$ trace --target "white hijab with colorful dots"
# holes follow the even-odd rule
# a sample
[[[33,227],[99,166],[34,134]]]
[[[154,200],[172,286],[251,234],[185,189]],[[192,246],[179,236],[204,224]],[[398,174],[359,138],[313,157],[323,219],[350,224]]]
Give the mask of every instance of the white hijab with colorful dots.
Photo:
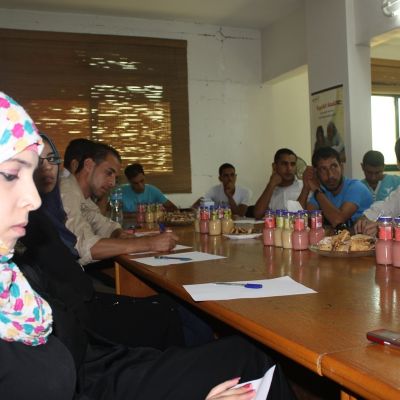
[[[34,346],[46,343],[48,335],[52,332],[52,314],[51,309],[47,302],[34,291],[15,263],[11,261],[14,249],[8,249],[2,244],[0,238],[0,338],[7,341],[15,341]],[[43,147],[42,141],[33,122],[24,109],[8,96],[0,91],[0,163],[4,162],[28,147],[40,153]]]

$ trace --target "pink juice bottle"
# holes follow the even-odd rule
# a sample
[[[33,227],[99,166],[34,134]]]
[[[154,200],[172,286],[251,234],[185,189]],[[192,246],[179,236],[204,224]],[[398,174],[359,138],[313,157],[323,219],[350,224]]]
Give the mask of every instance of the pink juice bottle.
[[[264,223],[263,236],[264,246],[272,246],[274,245],[274,241],[275,219],[275,215],[273,211],[272,210],[268,210],[265,212]]]
[[[392,246],[392,263],[394,267],[400,267],[400,217],[396,217],[395,219],[394,217],[394,240]]]
[[[377,264],[388,265],[392,265],[393,230],[392,223],[392,218],[387,216],[383,216],[378,218],[378,239],[376,243],[376,260]]]
[[[323,223],[322,214],[321,210],[313,210],[311,213],[311,225],[309,233],[309,243],[310,245],[314,245],[318,244],[318,242],[324,238],[325,234],[325,232],[323,227]]]
[[[309,235],[306,229],[305,221],[304,216],[301,212],[298,212],[295,217],[294,224],[294,230],[292,233],[292,248],[295,250],[304,250],[308,249],[309,243]]]

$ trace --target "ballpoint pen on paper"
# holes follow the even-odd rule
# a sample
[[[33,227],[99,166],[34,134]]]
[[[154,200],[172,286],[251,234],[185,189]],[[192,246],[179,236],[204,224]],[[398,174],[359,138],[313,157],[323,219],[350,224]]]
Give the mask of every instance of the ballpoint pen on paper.
[[[214,284],[219,285],[223,285],[236,286],[240,286],[245,288],[256,289],[262,288],[263,286],[262,284],[250,283],[242,283],[224,282],[217,282]]]
[[[178,257],[168,256],[158,255],[160,256],[156,256],[153,258],[160,259],[167,259],[183,261],[190,261],[193,259],[186,257]]]

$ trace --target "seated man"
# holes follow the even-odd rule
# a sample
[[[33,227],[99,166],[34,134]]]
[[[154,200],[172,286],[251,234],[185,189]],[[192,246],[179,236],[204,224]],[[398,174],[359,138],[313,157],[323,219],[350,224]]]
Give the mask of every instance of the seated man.
[[[400,215],[400,186],[396,190],[392,191],[386,199],[382,201],[377,201],[372,204],[371,207],[364,211],[363,215],[357,222],[355,226],[355,231],[358,233],[362,233],[375,236],[377,229],[377,220],[381,215],[396,217]],[[397,161],[400,164],[400,139],[397,139],[395,146],[395,150]]]
[[[287,209],[287,204],[288,200],[297,200],[302,188],[302,182],[296,178],[296,168],[297,156],[292,150],[285,148],[281,148],[275,154],[272,166],[273,171],[266,187],[261,195],[255,204],[254,213],[255,218],[262,218],[266,210],[270,209],[274,210],[279,209]]]
[[[145,183],[145,176],[143,166],[137,163],[136,164],[132,164],[126,167],[124,172],[129,184],[124,185],[122,186],[123,200],[123,212],[137,212],[137,204],[155,204],[157,203],[162,204],[167,211],[174,211],[178,208],[169,200],[165,196],[157,187]]]
[[[400,185],[400,177],[396,175],[389,175],[383,173],[385,165],[384,162],[384,155],[378,151],[371,150],[366,152],[364,156],[361,164],[365,177],[362,181],[370,191],[373,197],[373,201],[382,201],[394,190]]]
[[[230,207],[233,215],[244,216],[247,210],[251,195],[251,193],[249,189],[236,185],[237,174],[236,174],[234,166],[228,163],[224,163],[219,168],[219,179],[221,184],[214,186],[205,194],[204,198],[214,201],[216,204],[223,203]],[[200,199],[192,206],[197,207],[200,203]]]
[[[359,180],[349,179],[343,176],[343,165],[340,160],[340,156],[338,152],[330,147],[324,147],[317,150],[312,157],[312,163],[313,167],[307,167],[303,175],[303,188],[299,198],[300,203],[309,210],[321,209],[326,221],[334,228],[344,224],[348,227],[352,225],[372,203],[372,196],[368,189]],[[314,194],[309,198],[310,191]]]
[[[67,217],[66,227],[74,233],[77,238],[76,248],[80,257],[79,262],[83,265],[99,260],[107,259],[122,254],[145,251],[168,251],[175,247],[177,238],[173,233],[169,232],[150,237],[134,238],[126,234],[120,225],[102,215],[97,205],[93,202],[91,198],[100,198],[115,186],[115,180],[120,168],[120,157],[117,151],[111,147],[101,143],[92,142],[91,154],[86,154],[80,161],[74,173],[67,177],[63,177],[60,182],[61,197]]]

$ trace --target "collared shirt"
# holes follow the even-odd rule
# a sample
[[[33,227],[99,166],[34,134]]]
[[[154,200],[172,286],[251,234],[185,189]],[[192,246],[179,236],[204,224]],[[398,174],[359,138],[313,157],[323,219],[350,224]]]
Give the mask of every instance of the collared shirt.
[[[400,187],[395,190],[383,201],[377,201],[373,203],[369,209],[365,210],[364,214],[368,219],[372,221],[376,221],[380,216],[387,216],[396,217],[400,215]]]
[[[400,186],[400,176],[394,175],[389,175],[385,174],[382,180],[379,181],[377,186],[375,190],[370,187],[366,179],[360,181],[365,184],[370,191],[373,197],[373,201],[382,201],[386,199],[390,193],[396,189]]]
[[[366,187],[361,181],[353,179],[344,178],[343,185],[341,190],[339,194],[334,195],[329,191],[323,187],[323,191],[325,195],[328,199],[335,207],[339,208],[346,202],[350,202],[356,205],[357,209],[350,219],[354,223],[372,203],[372,195]],[[321,208],[319,204],[314,195],[310,198],[309,202],[317,208]]]
[[[204,197],[213,201],[216,203],[228,203],[229,201],[224,191],[224,188],[222,184],[214,186],[208,190]],[[234,194],[233,198],[237,205],[249,205],[251,194],[250,190],[246,188],[236,185]]]
[[[272,194],[268,208],[273,210],[282,209],[288,209],[288,201],[290,200],[294,201],[297,200],[301,192],[303,186],[303,182],[295,178],[292,184],[288,186],[276,186]]]
[[[164,194],[156,187],[152,185],[145,184],[145,188],[144,192],[140,193],[136,193],[129,184],[121,185],[123,196],[123,211],[128,212],[137,212],[137,204],[157,204],[155,203],[163,204],[167,202],[168,200]]]
[[[77,238],[76,248],[80,257],[79,261],[82,266],[94,261],[91,255],[91,249],[101,238],[109,238],[116,229],[121,229],[121,225],[102,215],[99,208],[90,198],[86,200],[76,179],[72,174],[67,177],[60,178],[60,191],[64,209],[67,215],[66,227],[74,233]]]

